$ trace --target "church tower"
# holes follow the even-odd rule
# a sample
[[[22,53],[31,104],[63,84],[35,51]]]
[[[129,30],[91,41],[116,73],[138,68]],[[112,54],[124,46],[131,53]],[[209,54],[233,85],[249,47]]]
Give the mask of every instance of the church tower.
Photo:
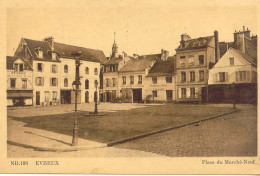
[[[118,58],[119,56],[118,51],[118,47],[115,40],[116,34],[114,31],[114,42],[112,48],[112,56],[110,57]]]

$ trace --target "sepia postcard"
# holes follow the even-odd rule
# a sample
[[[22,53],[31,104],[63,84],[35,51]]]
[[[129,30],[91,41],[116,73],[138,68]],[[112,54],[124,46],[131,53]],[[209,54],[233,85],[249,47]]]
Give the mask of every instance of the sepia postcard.
[[[0,0],[0,31],[2,35],[0,46],[1,77],[0,164],[0,173],[44,173],[75,174],[260,174],[258,103],[258,63],[259,5],[258,1],[244,1],[240,0],[220,1],[135,0],[73,0],[42,1],[24,0]]]

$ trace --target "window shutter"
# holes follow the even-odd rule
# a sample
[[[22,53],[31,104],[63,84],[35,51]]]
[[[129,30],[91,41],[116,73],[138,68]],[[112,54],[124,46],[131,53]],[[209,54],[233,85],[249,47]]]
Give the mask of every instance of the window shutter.
[[[56,73],[58,73],[58,64],[56,67]]]
[[[50,73],[52,73],[52,63],[50,66]]]
[[[42,84],[44,87],[44,77],[42,77]]]
[[[52,86],[52,78],[50,78],[50,86]]]
[[[187,95],[186,98],[190,98],[190,88],[187,88],[186,91],[187,91]]]
[[[228,72],[225,72],[225,82],[228,82],[229,78],[228,80]]]
[[[44,64],[42,62],[42,72],[44,72]]]
[[[178,98],[181,98],[181,88],[178,88]]]
[[[239,72],[237,72],[239,71],[235,72],[236,80],[237,83],[239,80]]]
[[[195,98],[198,98],[198,88],[195,88]]]
[[[250,81],[250,71],[246,71],[246,80],[249,81]]]
[[[218,72],[217,74],[216,72],[215,75],[217,79],[216,79],[218,83],[220,81],[219,76]]]
[[[58,78],[56,78],[56,86],[58,86]]]

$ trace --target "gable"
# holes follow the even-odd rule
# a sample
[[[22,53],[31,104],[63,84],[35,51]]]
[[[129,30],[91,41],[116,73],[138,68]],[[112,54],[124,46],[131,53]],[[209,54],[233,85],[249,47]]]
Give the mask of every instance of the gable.
[[[233,50],[235,49],[230,48],[220,59],[214,66],[213,68],[221,67],[225,67],[230,66],[230,58],[234,58],[234,66],[249,65],[253,64],[248,61],[241,55],[235,51]]]

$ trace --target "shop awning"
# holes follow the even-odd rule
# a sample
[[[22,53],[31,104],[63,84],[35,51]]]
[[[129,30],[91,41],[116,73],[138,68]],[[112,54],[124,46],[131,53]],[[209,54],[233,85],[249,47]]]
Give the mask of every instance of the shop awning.
[[[7,98],[17,98],[21,97],[28,98],[33,98],[33,91],[31,90],[7,90]]]

